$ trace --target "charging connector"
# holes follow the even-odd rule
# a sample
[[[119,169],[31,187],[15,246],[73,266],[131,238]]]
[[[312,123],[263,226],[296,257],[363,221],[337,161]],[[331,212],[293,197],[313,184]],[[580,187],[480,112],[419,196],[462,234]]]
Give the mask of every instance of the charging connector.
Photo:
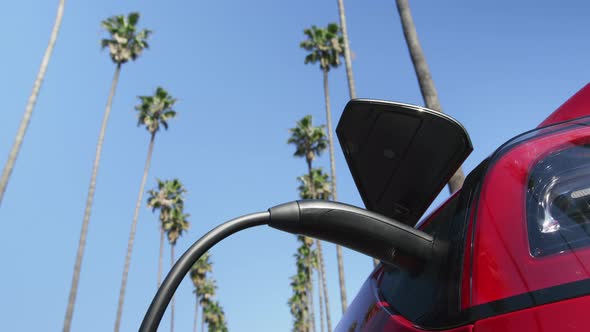
[[[156,294],[141,324],[139,332],[155,332],[172,297],[182,280],[196,261],[207,251],[221,240],[241,230],[267,224],[273,228],[295,234],[308,236],[339,244],[381,260],[385,263],[396,264],[396,257],[401,255],[405,259],[426,262],[435,256],[433,237],[421,231],[379,214],[346,204],[324,201],[296,201],[276,206],[265,212],[254,213],[231,220],[215,228],[196,242],[180,257],[166,277]]]

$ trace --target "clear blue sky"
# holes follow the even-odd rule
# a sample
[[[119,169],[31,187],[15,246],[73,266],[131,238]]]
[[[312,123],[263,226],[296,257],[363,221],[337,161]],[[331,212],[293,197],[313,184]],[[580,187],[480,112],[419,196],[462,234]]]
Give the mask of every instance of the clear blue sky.
[[[172,121],[170,131],[158,133],[148,185],[152,188],[156,178],[179,177],[189,190],[186,209],[191,215],[192,229],[178,242],[178,254],[209,229],[230,218],[297,198],[295,177],[305,172],[304,161],[292,157],[293,147],[286,145],[289,128],[304,115],[312,114],[316,123],[325,123],[321,73],[317,67],[303,65],[304,52],[298,46],[304,28],[338,21],[336,1],[160,1],[128,2],[106,1],[68,1],[61,31],[26,139],[0,211],[2,234],[0,245],[0,331],[58,331],[62,326],[98,132],[114,67],[107,54],[99,49],[100,21],[112,15],[141,11],[140,25],[154,30],[151,47],[137,62],[124,65],[107,132],[73,324],[74,331],[108,331],[114,324],[117,297],[128,234],[149,138],[145,130],[136,127],[136,96],[150,94],[160,84],[178,99],[178,118]],[[548,114],[590,80],[590,45],[588,41],[590,6],[587,1],[519,1],[470,2],[414,1],[411,5],[420,38],[445,111],[463,123],[471,135],[475,150],[463,166],[469,171],[503,141],[540,123]],[[292,322],[286,302],[290,295],[289,278],[294,272],[295,237],[265,228],[244,231],[212,249],[219,298],[225,310],[231,331],[289,331]],[[358,96],[423,104],[406,48],[393,0],[346,1]],[[4,31],[0,68],[0,89],[3,101],[0,126],[0,165],[4,165],[53,24],[57,1],[22,0],[6,2],[0,15],[0,31]],[[124,331],[136,330],[155,291],[158,248],[157,218],[145,206],[141,211],[122,325]],[[346,250],[344,256],[348,296],[351,301],[373,265],[368,257]],[[191,331],[194,301],[189,279],[184,281],[177,294],[177,331]],[[329,74],[335,124],[349,96],[343,67]],[[340,201],[362,205],[338,147],[336,158]],[[340,310],[334,245],[324,245],[334,323],[340,319]],[[317,164],[328,168],[327,154]],[[168,329],[167,315],[162,330]]]

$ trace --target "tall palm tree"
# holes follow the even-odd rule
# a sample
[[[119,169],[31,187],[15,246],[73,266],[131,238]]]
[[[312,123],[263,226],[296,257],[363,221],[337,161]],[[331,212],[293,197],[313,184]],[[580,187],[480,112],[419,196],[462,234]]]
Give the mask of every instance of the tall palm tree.
[[[408,0],[396,0],[397,9],[400,16],[403,32],[418,81],[423,99],[426,107],[442,113],[443,112],[438,98],[438,94],[427,63],[422,49],[418,37],[409,5]],[[462,187],[465,178],[461,167],[459,168],[451,178],[448,183],[450,193],[453,193]]]
[[[149,197],[147,201],[148,206],[151,207],[153,212],[160,210],[159,220],[160,240],[158,267],[157,286],[160,287],[162,276],[164,243],[165,235],[163,227],[164,223],[171,218],[171,211],[176,206],[184,204],[184,200],[183,195],[185,191],[182,185],[178,179],[164,181],[157,179],[157,189],[148,190]]]
[[[331,189],[326,187],[330,183],[321,180],[327,180],[326,175],[321,174],[322,170],[313,169],[312,164],[315,157],[320,155],[326,148],[326,136],[322,126],[314,127],[311,116],[307,116],[298,122],[296,127],[290,130],[292,134],[288,142],[296,146],[295,156],[305,157],[308,168],[308,174],[298,178],[301,183],[299,189],[301,198],[306,199],[328,199]],[[328,290],[325,278],[325,267],[322,250],[321,241],[315,239],[318,255],[318,288],[320,291],[320,321],[321,327],[323,330],[323,307],[325,304],[326,312],[326,318],[328,325],[328,329],[331,330],[331,322],[329,310],[329,301]],[[314,328],[314,311],[310,309],[310,318],[312,321],[311,327]],[[312,304],[313,295],[308,297]],[[308,179],[314,179],[312,182]]]
[[[312,164],[316,156],[320,156],[327,147],[326,135],[324,130],[324,126],[313,126],[312,115],[308,115],[298,121],[295,127],[290,129],[291,135],[287,143],[295,145],[294,156],[304,157],[308,168],[308,175],[300,178],[303,184],[303,190],[300,185],[300,197],[308,199],[316,199],[320,198],[313,181],[304,182],[304,178],[313,179],[314,177]],[[327,288],[324,282],[323,286],[319,286],[318,289],[322,290],[320,301],[325,300],[326,309],[326,313],[329,313],[329,304]],[[320,276],[317,283],[322,283],[322,277],[326,278],[323,261],[318,264],[318,273]],[[320,241],[316,239],[316,244],[320,260],[324,260]],[[314,311],[310,309],[311,328],[314,329]],[[313,298],[310,285],[310,295],[308,299],[312,308]],[[320,311],[322,308],[323,303],[320,303]],[[322,325],[323,315],[320,320]],[[328,322],[330,317],[327,317]]]
[[[344,42],[343,38],[340,34],[340,29],[336,23],[331,23],[325,28],[318,28],[314,26],[303,31],[308,38],[300,43],[300,47],[309,52],[305,58],[305,64],[309,63],[314,64],[319,62],[321,70],[323,74],[323,81],[329,146],[330,156],[330,162],[332,185],[332,199],[337,202],[336,171],[335,166],[333,134],[331,116],[329,91],[328,82],[328,74],[331,68],[337,68],[341,63],[340,58],[343,54],[344,50]],[[344,313],[346,309],[347,303],[342,254],[342,250],[340,246],[336,245],[342,312]]]
[[[0,205],[1,205],[6,188],[17,158],[29,124],[46,71],[54,48],[56,43],[64,12],[65,0],[59,0],[55,21],[50,35],[49,42],[42,59],[41,63],[33,88],[26,105],[24,114],[20,124],[12,147],[0,178]]]
[[[163,228],[167,235],[168,240],[170,245],[171,269],[175,262],[175,246],[178,239],[189,228],[190,224],[188,220],[189,215],[184,213],[183,209],[183,205],[177,205],[171,211],[171,217],[163,223]],[[172,297],[170,305],[170,322],[171,332],[175,331],[174,330],[174,325],[175,303],[174,297]]]
[[[301,199],[317,199],[328,200],[331,195],[331,189],[332,189],[328,174],[324,173],[323,169],[319,168],[313,168],[311,178],[307,175],[301,176],[298,178],[300,185],[298,188]],[[320,241],[316,239],[315,242],[317,248],[318,260],[318,279],[320,291],[320,312],[322,328],[323,328],[322,299],[323,298],[326,310],[326,319],[328,332],[332,330],[328,290],[325,273],[325,269],[322,246]],[[315,197],[311,196],[310,188],[314,187],[315,193]]]
[[[197,332],[197,318],[199,311],[199,289],[202,288],[207,279],[207,274],[212,271],[212,264],[210,261],[210,255],[207,251],[203,256],[201,256],[198,260],[192,267],[190,273],[190,277],[192,281],[195,288],[194,291],[196,297],[194,319],[193,332]],[[203,316],[201,319],[203,320]]]
[[[345,10],[343,0],[337,0],[338,4],[340,25],[342,33],[343,41],[343,48],[345,61],[345,65],[347,77],[349,92],[350,99],[356,99],[356,92],[354,78],[352,68],[351,53],[347,27]]]
[[[116,66],[102,122],[96,149],[92,172],[86,203],[81,232],[79,241],[68,303],[64,323],[64,332],[70,331],[82,262],[86,241],[88,227],[94,196],[98,171],[104,138],[114,95],[118,81],[122,65],[130,61],[135,61],[148,46],[147,39],[152,31],[146,29],[139,31],[136,26],[139,20],[139,13],[131,13],[126,17],[122,15],[111,17],[102,22],[102,26],[110,35],[112,39],[102,39],[101,44],[103,48],[108,48],[111,59]]]
[[[189,228],[190,224],[187,219],[189,215],[184,213],[184,195],[187,191],[178,179],[164,181],[158,180],[158,184],[157,189],[153,189],[149,191],[148,205],[154,212],[159,209],[160,231],[161,238],[160,245],[159,270],[158,273],[158,286],[161,280],[163,247],[163,236],[165,231],[171,246],[171,265],[174,265],[174,245],[183,232]],[[174,326],[174,297],[171,302],[171,329],[173,332]]]
[[[206,310],[212,302],[215,296],[215,292],[217,287],[214,279],[206,278],[200,286],[196,291],[197,296],[199,300],[199,305],[200,303],[202,313],[201,318],[202,316],[201,325],[201,332],[205,332],[205,325],[207,322],[205,318],[206,314],[205,315]]]
[[[167,91],[158,86],[153,96],[139,96],[140,104],[135,107],[138,112],[138,126],[145,126],[150,136],[148,151],[136,204],[129,235],[128,244],[121,284],[116,319],[114,331],[118,332],[120,327],[128,275],[139,213],[151,161],[156,134],[161,127],[168,130],[168,120],[174,118],[176,113],[172,108],[176,100],[169,95]]]

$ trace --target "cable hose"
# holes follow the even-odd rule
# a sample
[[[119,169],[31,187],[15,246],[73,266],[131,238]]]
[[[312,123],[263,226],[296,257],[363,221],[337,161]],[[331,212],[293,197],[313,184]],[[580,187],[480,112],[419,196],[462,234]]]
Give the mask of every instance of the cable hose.
[[[224,223],[207,233],[192,245],[178,260],[168,274],[153,299],[148,309],[140,327],[138,332],[156,332],[165,311],[175,292],[183,279],[197,260],[206,252],[216,244],[227,237],[242,230],[253,227],[268,224],[270,217],[270,213],[266,211],[246,215],[236,218]]]

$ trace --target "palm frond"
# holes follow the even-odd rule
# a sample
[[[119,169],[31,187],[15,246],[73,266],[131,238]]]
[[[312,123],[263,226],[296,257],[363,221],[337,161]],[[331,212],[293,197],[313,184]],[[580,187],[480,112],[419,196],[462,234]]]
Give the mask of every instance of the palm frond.
[[[109,47],[109,53],[113,62],[121,64],[137,59],[144,49],[148,48],[147,40],[152,31],[145,29],[138,32],[136,26],[140,18],[140,14],[136,12],[132,12],[127,17],[123,15],[113,16],[101,22],[101,26],[106,32],[110,34],[111,38],[101,40],[101,44],[102,48]]]
[[[176,116],[176,112],[172,108],[176,101],[166,90],[161,87],[157,87],[156,90],[152,96],[138,96],[140,103],[135,108],[138,112],[138,126],[144,125],[150,134],[154,134],[159,131],[161,125],[166,131],[168,128],[168,121]]]
[[[340,66],[341,62],[340,58],[344,56],[343,40],[340,27],[335,23],[329,23],[326,28],[318,28],[315,26],[304,30],[304,34],[308,38],[300,43],[300,47],[310,52],[306,56],[304,60],[304,64],[314,64],[318,62],[320,63],[320,69],[324,71],[328,71],[332,68]]]

